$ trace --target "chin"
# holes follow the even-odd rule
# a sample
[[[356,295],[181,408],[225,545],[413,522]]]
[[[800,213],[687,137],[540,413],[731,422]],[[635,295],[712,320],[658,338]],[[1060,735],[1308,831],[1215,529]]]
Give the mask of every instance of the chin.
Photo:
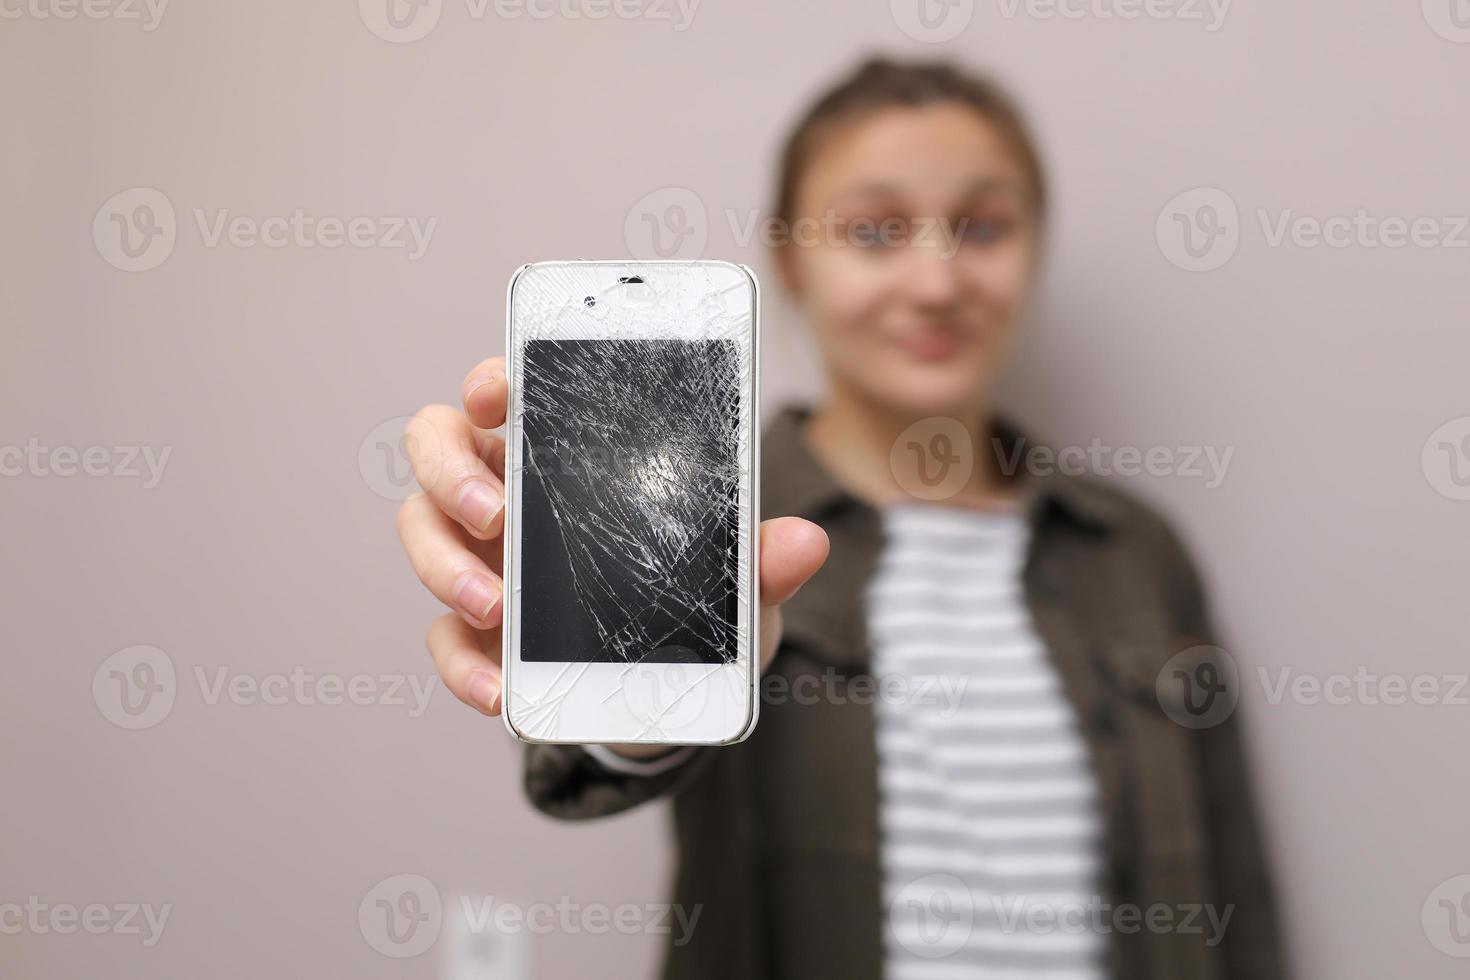
[[[891,365],[877,381],[877,398],[897,411],[907,415],[954,417],[970,410],[975,405],[977,394],[987,387],[987,374],[972,364],[954,361],[926,364],[911,362]]]

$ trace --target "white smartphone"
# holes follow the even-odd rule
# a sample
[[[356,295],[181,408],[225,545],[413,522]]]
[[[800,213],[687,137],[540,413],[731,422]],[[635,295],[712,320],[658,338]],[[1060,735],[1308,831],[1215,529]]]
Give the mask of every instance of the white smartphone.
[[[527,264],[512,277],[507,296],[508,403],[503,650],[505,724],[522,741],[554,743],[725,744],[743,740],[753,729],[758,715],[758,381],[759,287],[752,270],[726,261],[568,261]]]

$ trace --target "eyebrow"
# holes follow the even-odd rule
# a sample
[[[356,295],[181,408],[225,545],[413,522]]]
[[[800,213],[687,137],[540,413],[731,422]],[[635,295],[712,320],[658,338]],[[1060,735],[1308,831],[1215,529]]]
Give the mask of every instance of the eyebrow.
[[[1012,194],[1025,201],[1027,196],[1017,181],[990,176],[973,179],[961,187],[959,197],[966,199],[993,193],[1003,193]],[[849,198],[866,197],[903,197],[907,192],[899,185],[883,181],[870,181],[840,192],[828,201],[828,206],[837,205]]]

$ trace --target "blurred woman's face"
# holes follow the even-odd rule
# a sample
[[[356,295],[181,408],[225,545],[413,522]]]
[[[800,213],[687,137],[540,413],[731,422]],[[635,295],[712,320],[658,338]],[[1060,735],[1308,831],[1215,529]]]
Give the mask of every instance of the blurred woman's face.
[[[923,107],[884,109],[849,123],[838,123],[810,158],[796,188],[792,238],[778,253],[783,280],[801,305],[814,330],[834,385],[886,411],[915,416],[970,413],[980,407],[1011,346],[1015,325],[1032,280],[1037,238],[1032,188],[1016,152],[997,128],[974,110],[954,102]]]

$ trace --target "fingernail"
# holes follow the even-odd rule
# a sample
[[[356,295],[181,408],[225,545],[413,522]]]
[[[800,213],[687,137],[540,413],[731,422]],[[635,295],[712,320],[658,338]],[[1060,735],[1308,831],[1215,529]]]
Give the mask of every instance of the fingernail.
[[[501,595],[500,589],[488,578],[475,572],[467,572],[462,578],[455,592],[456,601],[462,610],[478,622],[488,623],[490,616],[500,601]]]
[[[469,697],[476,707],[488,714],[493,713],[500,693],[500,685],[493,675],[488,671],[480,670],[474,672],[469,680],[468,691]]]
[[[480,389],[497,379],[495,375],[477,375],[467,381],[463,389],[462,400],[467,403],[472,396]]]
[[[479,480],[470,480],[465,483],[458,494],[457,505],[462,518],[479,531],[484,532],[501,510],[502,501],[500,496],[489,484]]]

